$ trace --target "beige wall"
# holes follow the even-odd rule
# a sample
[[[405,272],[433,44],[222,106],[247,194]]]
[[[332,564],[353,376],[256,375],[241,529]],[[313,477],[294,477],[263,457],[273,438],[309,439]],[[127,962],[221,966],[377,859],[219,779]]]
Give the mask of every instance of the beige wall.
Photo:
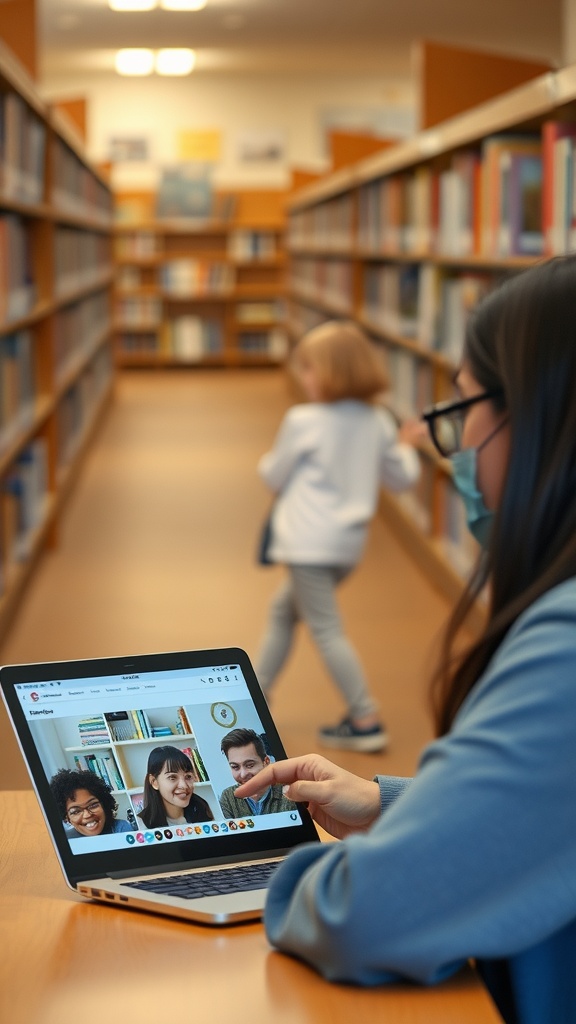
[[[285,75],[203,73],[177,81],[153,77],[146,79],[123,79],[114,75],[80,75],[76,78],[52,78],[41,83],[41,91],[47,99],[85,96],[88,102],[88,153],[96,161],[107,160],[110,136],[143,136],[149,140],[152,164],[143,167],[129,163],[120,169],[120,184],[146,187],[157,172],[157,165],[177,161],[179,132],[192,129],[219,129],[222,137],[222,156],[218,169],[218,184],[283,187],[287,184],[287,167],[293,164],[320,171],[325,168],[323,120],[327,111],[342,110],[352,115],[351,130],[355,127],[354,112],[380,113],[381,121],[391,135],[397,125],[409,132],[415,122],[415,88],[409,79],[392,80],[383,75]],[[280,166],[258,164],[247,166],[238,161],[237,139],[244,131],[278,129],[285,138],[287,162]]]

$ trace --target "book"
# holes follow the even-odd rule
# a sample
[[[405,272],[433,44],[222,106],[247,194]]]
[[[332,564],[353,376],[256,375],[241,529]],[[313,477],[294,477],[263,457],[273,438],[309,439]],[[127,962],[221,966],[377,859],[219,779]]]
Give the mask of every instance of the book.
[[[183,166],[166,169],[162,172],[157,194],[156,209],[156,217],[161,218],[189,218],[199,221],[211,219],[213,206],[213,190],[210,178],[206,175],[200,175],[192,168]]]
[[[542,157],[540,153],[525,153],[506,150],[501,154],[500,219],[498,234],[498,256],[523,255],[538,255],[542,253],[544,245],[542,226],[542,191],[543,169]]]
[[[542,196],[542,227],[544,239],[544,253],[549,256],[565,251],[567,238],[564,232],[566,197],[562,187],[566,188],[566,171],[562,164],[566,156],[566,148],[557,144],[564,139],[576,139],[576,123],[553,120],[546,120],[542,126],[543,191]]]
[[[194,757],[194,752],[193,748],[189,747],[183,747],[182,751],[189,759],[192,765],[194,776],[194,781],[198,782],[202,781],[199,775]]]
[[[201,756],[197,748],[192,748],[192,752],[193,762],[199,777],[200,782],[209,781],[209,777]]]
[[[190,722],[185,709],[182,705],[177,710],[178,719],[182,726],[184,733],[188,735],[192,735],[192,730]]]
[[[542,152],[542,143],[540,135],[528,134],[503,134],[486,137],[483,141],[481,148],[482,169],[481,176],[481,254],[491,257],[499,256],[500,228],[503,219],[508,219],[507,206],[509,196],[506,186],[506,177],[510,153],[520,153],[540,156]]]

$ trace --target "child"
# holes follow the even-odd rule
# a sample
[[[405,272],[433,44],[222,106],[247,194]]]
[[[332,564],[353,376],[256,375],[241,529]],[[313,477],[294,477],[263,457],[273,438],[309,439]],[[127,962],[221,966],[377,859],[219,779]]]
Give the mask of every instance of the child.
[[[309,403],[297,405],[286,414],[272,450],[259,461],[259,474],[277,496],[271,522],[270,560],[286,564],[288,578],[274,599],[256,670],[262,689],[268,694],[288,655],[298,619],[306,622],[328,670],[347,704],[347,713],[339,725],[321,728],[319,737],[324,746],[366,752],[385,749],[387,737],[356,652],[343,632],[335,597],[336,587],[347,577],[361,557],[369,523],[376,509],[380,485],[399,491],[412,485],[419,478],[419,459],[408,443],[401,443],[392,415],[372,403],[389,385],[375,347],[353,323],[330,321],[306,334],[293,351],[294,370]],[[408,442],[413,428],[406,426],[405,437]]]
[[[140,827],[147,829],[168,826],[186,825],[193,822],[203,822],[213,819],[213,814],[207,802],[194,793],[195,772],[189,757],[182,750],[170,745],[153,748],[149,755],[144,790],[144,805],[138,818]]]

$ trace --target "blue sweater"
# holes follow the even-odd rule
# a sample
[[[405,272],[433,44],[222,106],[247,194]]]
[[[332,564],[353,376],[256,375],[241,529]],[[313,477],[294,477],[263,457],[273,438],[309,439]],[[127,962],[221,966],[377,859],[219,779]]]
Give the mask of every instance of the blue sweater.
[[[309,962],[328,979],[375,986],[409,978],[429,985],[450,975],[472,957],[506,1024],[574,1024],[576,1020],[576,580],[569,580],[540,599],[516,622],[460,711],[450,733],[426,747],[414,780],[379,778],[383,813],[370,831],[330,845],[307,845],[291,854],[276,873],[270,887],[265,915],[266,931],[272,944]]]

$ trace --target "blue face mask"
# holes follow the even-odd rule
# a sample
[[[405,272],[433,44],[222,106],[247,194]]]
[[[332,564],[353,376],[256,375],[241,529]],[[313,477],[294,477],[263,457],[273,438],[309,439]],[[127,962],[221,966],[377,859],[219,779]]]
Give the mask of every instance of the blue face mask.
[[[453,470],[453,482],[464,503],[468,528],[480,545],[486,550],[489,544],[494,514],[486,506],[482,495],[478,488],[476,480],[477,474],[477,450],[473,448],[467,448],[455,453],[450,458]]]

